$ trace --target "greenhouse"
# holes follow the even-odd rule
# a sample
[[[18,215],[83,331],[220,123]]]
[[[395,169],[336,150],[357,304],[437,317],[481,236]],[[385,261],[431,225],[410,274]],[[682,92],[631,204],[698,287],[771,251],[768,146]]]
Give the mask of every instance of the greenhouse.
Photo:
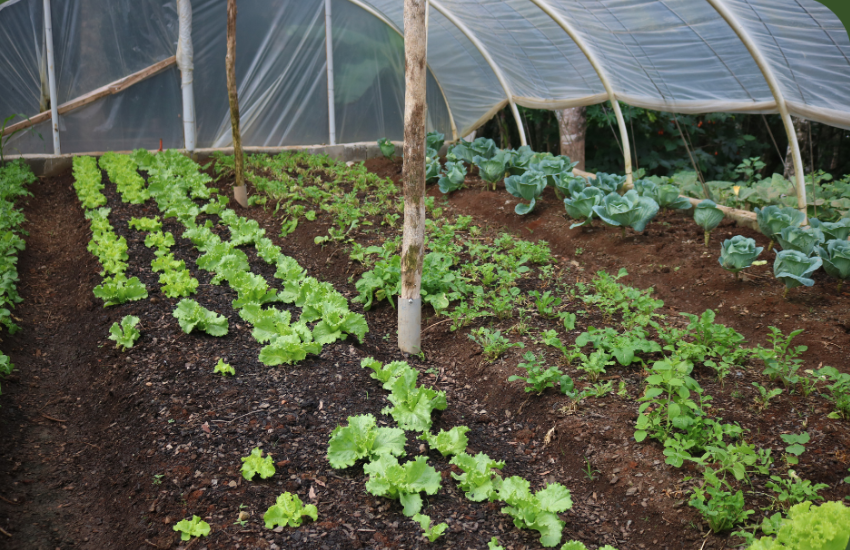
[[[0,548],[393,549],[453,548],[597,550],[850,549],[850,75],[850,37],[838,15],[816,0],[10,0],[0,1],[0,515]]]

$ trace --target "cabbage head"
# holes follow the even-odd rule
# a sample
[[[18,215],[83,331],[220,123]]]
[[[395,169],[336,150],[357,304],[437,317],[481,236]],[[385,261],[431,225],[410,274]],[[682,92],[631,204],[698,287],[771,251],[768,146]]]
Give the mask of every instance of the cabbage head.
[[[437,132],[429,132],[426,136],[426,147],[433,149],[438,152],[441,149],[445,142],[445,134]]]
[[[606,193],[617,193],[619,190],[626,181],[626,176],[621,176],[614,174],[610,174],[602,172],[598,172],[594,178],[588,180],[589,185],[596,187],[602,190]]]
[[[850,279],[850,241],[842,240],[831,240],[826,243],[826,248],[819,246],[815,248],[817,254],[823,261],[823,267],[827,274],[834,278],[839,279],[839,290],[844,280]]]
[[[824,235],[825,241],[836,240],[847,240],[848,236],[850,236],[850,218],[843,218],[836,222],[822,222],[816,218],[811,218],[809,220],[811,227],[821,230]]]
[[[783,229],[790,226],[799,227],[805,220],[805,214],[800,211],[790,207],[779,208],[778,206],[770,205],[763,209],[755,208],[754,211],[757,216],[757,221],[760,231],[766,236],[771,239],[771,243],[768,248],[769,250]]]
[[[445,194],[458,190],[463,186],[467,172],[466,168],[461,160],[456,162],[446,162],[445,167],[445,173],[439,179],[438,184],[440,191]]]
[[[601,204],[605,194],[600,189],[593,187],[587,187],[582,190],[572,194],[572,198],[565,198],[564,203],[566,211],[570,218],[575,219],[584,220],[570,225],[570,229],[581,226],[587,226],[591,225],[594,212],[593,207]]]
[[[382,153],[386,158],[391,159],[395,156],[395,145],[391,141],[384,137],[377,140],[379,146]]]
[[[774,273],[775,277],[782,280],[786,287],[786,295],[788,289],[804,285],[809,287],[814,285],[814,280],[808,277],[824,263],[819,257],[810,257],[796,250],[783,250],[777,253],[774,265]]]
[[[797,250],[809,256],[814,252],[814,248],[819,245],[824,243],[825,239],[821,230],[816,228],[806,228],[791,226],[783,228],[777,237],[777,241],[784,250]]]
[[[737,273],[742,270],[751,266],[753,262],[765,248],[761,247],[757,247],[754,239],[745,237],[740,235],[737,235],[722,242],[721,249],[721,254],[719,260],[720,265],[725,269],[733,273]]]
[[[472,142],[469,147],[473,152],[475,156],[480,156],[486,159],[491,159],[500,151],[493,140],[488,138],[479,137]]]
[[[510,176],[505,179],[505,185],[508,192],[512,195],[519,198],[530,201],[528,205],[521,203],[517,204],[515,208],[515,213],[519,215],[524,215],[530,213],[533,209],[536,203],[536,199],[541,195],[547,184],[546,176],[541,172],[530,170],[519,176]]]
[[[469,146],[469,142],[461,140],[458,143],[448,149],[446,157],[447,161],[456,162],[465,162],[469,165],[472,165],[475,154]]]
[[[534,162],[538,156],[527,144],[513,151],[510,151],[511,155],[508,162],[507,171],[510,175],[520,175],[529,169],[529,165]]]
[[[559,175],[554,184],[555,188],[565,197],[571,197],[584,191],[587,187],[587,181],[586,179],[571,172],[564,172]]]
[[[711,231],[718,226],[725,216],[713,201],[706,199],[701,202],[695,207],[694,218],[695,222],[704,229],[705,235],[705,246],[707,247],[709,243]]]
[[[640,197],[635,189],[631,189],[621,196],[613,192],[604,197],[601,204],[594,206],[593,210],[603,222],[615,226],[621,226],[625,235],[625,227],[631,227],[638,232],[642,232],[646,226],[655,216],[659,209],[658,204],[652,199],[648,197]]]
[[[472,161],[479,167],[479,176],[487,182],[492,184],[495,191],[497,182],[505,176],[507,159],[508,154],[504,151],[500,151],[491,158],[486,158],[482,156],[475,156]]]
[[[643,179],[635,181],[635,188],[641,196],[646,196],[652,198],[658,203],[660,208],[669,209],[680,209],[682,210],[691,208],[691,203],[686,197],[680,196],[678,187],[670,184],[658,184],[650,180]]]
[[[547,184],[557,187],[556,183],[560,179],[559,176],[564,173],[571,173],[573,169],[579,162],[572,162],[567,156],[557,156],[555,157],[546,157],[541,159],[537,162],[531,164],[528,169],[535,170],[544,173],[547,179]]]

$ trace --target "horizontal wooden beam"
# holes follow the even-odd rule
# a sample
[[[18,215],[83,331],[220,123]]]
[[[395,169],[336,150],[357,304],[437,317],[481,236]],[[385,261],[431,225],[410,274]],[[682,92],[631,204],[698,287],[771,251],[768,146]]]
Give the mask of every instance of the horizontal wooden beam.
[[[167,69],[172,65],[176,64],[176,56],[171,56],[144,69],[85,94],[59,106],[57,111],[60,115],[80,108],[104,97],[118,93]],[[2,135],[7,135],[18,130],[25,129],[51,119],[51,111],[47,110],[28,119],[6,127]]]

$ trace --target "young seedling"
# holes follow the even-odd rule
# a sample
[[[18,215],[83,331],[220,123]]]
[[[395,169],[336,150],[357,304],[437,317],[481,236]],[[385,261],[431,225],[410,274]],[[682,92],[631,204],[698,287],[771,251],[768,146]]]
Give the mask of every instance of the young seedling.
[[[214,373],[222,374],[222,377],[226,377],[228,375],[235,376],[235,369],[229,364],[224,362],[223,359],[219,359],[218,363],[214,366]]]
[[[768,406],[771,399],[781,394],[783,390],[776,388],[770,390],[753,381],[752,385],[757,389],[759,393],[754,400],[759,411],[764,411]]]
[[[526,362],[518,364],[518,367],[526,370],[528,376],[524,377],[515,375],[509,377],[508,381],[522,380],[528,385],[524,388],[526,392],[536,392],[541,395],[548,387],[554,387],[555,382],[559,380],[562,376],[561,371],[556,367],[550,367],[544,370],[545,364],[542,359],[537,359],[533,352],[527,352],[523,357]]]

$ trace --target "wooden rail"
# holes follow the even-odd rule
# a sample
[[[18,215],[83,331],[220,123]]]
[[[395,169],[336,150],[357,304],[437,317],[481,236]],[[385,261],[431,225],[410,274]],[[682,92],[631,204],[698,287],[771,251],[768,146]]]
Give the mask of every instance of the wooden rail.
[[[60,115],[80,108],[101,98],[118,93],[169,68],[176,63],[176,56],[171,56],[144,69],[120,79],[60,105],[57,110]],[[51,119],[51,111],[47,110],[28,119],[6,127],[2,135],[7,135],[18,130],[28,128],[44,121]]]

